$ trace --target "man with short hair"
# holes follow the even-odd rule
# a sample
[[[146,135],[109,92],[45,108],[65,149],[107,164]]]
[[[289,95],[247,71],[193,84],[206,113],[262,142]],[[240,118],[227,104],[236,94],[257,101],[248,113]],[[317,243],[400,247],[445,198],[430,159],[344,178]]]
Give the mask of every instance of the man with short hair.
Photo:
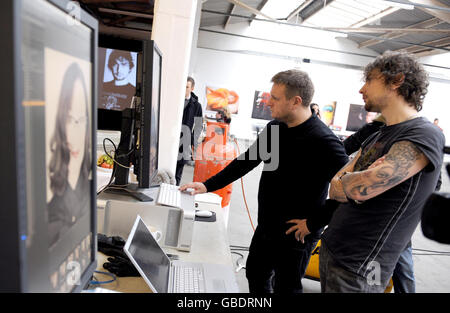
[[[285,232],[289,226],[285,221],[297,218],[307,218],[315,208],[323,204],[327,194],[329,182],[334,175],[348,160],[342,143],[317,116],[312,114],[309,106],[314,93],[314,87],[307,73],[297,70],[288,70],[277,74],[272,78],[273,86],[268,104],[273,120],[267,125],[249,149],[243,154],[235,159],[223,170],[203,183],[197,182],[186,184],[179,189],[194,188],[194,194],[214,191],[222,188],[243,176],[264,161],[264,166],[259,185],[258,198],[258,225],[253,236],[246,265],[246,272],[250,293],[302,293],[302,281],[311,253],[317,242],[322,230],[318,230],[302,244],[292,236],[286,236]]]
[[[418,116],[424,97],[427,92],[428,80],[426,72],[413,56],[403,53],[387,52],[377,58],[364,69],[365,83],[361,90],[366,110],[381,113],[386,121],[386,125],[364,142],[355,158],[340,170],[332,180],[327,204],[321,212],[327,213],[331,220],[324,218],[327,214],[312,217],[308,220],[298,220],[292,231],[301,242],[308,233],[329,223],[322,237],[319,266],[322,292],[384,292],[401,252],[406,248],[420,220],[423,206],[435,188],[443,161],[444,136],[434,125],[424,118]],[[334,205],[333,200],[338,201],[337,209]]]
[[[130,76],[135,65],[134,64],[132,55],[130,51],[112,50],[109,56],[107,66],[111,72],[113,80],[104,83],[102,89],[103,94],[99,104],[101,108],[118,110],[122,110],[131,106],[131,101],[136,92],[136,87],[129,82],[134,78]]]
[[[201,132],[202,126],[202,109],[201,105],[198,101],[198,97],[194,93],[195,82],[192,77],[188,76],[186,84],[186,88],[182,121],[182,131],[180,136],[179,153],[175,172],[176,184],[179,185],[180,183],[183,171],[184,165],[190,161],[195,150],[198,144],[198,138]]]

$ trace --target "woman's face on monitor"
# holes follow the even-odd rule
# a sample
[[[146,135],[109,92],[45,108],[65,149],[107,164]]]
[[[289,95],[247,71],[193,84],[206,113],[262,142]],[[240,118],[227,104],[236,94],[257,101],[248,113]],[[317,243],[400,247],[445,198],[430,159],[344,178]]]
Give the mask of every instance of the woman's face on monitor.
[[[86,115],[86,105],[85,94],[82,85],[79,79],[75,83],[72,97],[71,104],[68,114],[66,129],[67,140],[70,151],[71,159],[74,158],[74,159],[83,158],[84,154],[86,133],[86,123],[88,122],[88,118]]]

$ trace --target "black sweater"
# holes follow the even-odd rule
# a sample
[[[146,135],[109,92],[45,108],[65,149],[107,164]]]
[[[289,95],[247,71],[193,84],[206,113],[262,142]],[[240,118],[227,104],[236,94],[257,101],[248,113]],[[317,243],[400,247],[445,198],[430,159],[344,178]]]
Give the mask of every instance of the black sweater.
[[[275,238],[286,238],[285,232],[291,225],[286,224],[287,220],[308,218],[314,210],[324,205],[328,190],[329,182],[337,172],[347,163],[348,159],[342,143],[323,122],[314,115],[303,123],[297,126],[289,128],[284,123],[272,121],[266,126],[253,145],[243,154],[231,162],[227,167],[204,183],[208,191],[214,191],[224,187],[249,172],[263,161],[264,168],[260,179],[258,197],[258,227]]]

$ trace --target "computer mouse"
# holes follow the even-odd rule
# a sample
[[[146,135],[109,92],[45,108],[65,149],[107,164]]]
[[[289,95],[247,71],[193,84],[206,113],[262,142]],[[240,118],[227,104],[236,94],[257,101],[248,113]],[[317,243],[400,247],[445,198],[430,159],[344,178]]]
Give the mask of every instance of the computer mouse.
[[[183,191],[181,192],[185,193],[190,194],[196,190],[192,188],[188,188]]]
[[[210,211],[206,210],[200,210],[196,211],[195,215],[198,217],[210,217],[214,214]]]

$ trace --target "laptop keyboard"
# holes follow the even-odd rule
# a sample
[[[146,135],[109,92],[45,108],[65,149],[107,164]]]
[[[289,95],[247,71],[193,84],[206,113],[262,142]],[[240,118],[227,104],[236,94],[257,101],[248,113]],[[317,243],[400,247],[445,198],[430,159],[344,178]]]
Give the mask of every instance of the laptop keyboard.
[[[161,183],[159,193],[156,202],[158,204],[181,208],[181,193],[178,186],[164,183]]]
[[[204,287],[204,283],[203,272],[201,268],[197,268],[182,266],[175,266],[173,269],[174,284],[173,293],[205,293]]]

